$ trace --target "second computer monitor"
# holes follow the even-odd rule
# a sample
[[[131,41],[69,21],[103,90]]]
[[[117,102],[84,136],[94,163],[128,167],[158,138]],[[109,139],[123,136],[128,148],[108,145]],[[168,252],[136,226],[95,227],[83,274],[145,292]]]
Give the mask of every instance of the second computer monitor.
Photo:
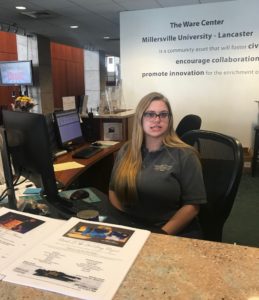
[[[59,146],[64,149],[68,149],[68,150],[72,148],[76,145],[80,144],[84,142],[83,134],[82,133],[79,115],[77,111],[75,110],[71,110],[67,111],[59,111],[54,113],[55,127],[56,125],[57,134],[59,142]]]

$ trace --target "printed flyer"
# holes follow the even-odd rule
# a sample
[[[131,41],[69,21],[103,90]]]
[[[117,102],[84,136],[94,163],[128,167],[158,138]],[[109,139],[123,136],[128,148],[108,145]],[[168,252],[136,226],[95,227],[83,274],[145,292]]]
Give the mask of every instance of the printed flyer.
[[[18,242],[22,245],[22,240],[26,240],[26,244],[31,248],[22,254],[17,253],[17,258],[12,257],[13,262],[1,270],[1,278],[5,281],[55,292],[83,299],[112,299],[149,235],[150,231],[98,222],[90,222],[75,218],[65,221],[54,220],[54,225],[51,219],[5,209],[0,209],[0,229],[6,240],[13,240],[13,246]],[[6,252],[4,241],[1,234],[1,255]],[[26,235],[32,234],[34,232],[33,238],[27,240]],[[20,236],[20,240],[13,235]],[[35,235],[39,238],[34,239]]]

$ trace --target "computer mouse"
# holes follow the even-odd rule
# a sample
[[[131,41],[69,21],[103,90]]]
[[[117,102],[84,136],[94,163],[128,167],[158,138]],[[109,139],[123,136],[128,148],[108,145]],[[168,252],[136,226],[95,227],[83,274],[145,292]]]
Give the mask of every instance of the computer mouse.
[[[77,190],[70,195],[70,200],[80,200],[86,198],[90,197],[89,196],[89,193],[86,191],[82,189],[78,190]]]

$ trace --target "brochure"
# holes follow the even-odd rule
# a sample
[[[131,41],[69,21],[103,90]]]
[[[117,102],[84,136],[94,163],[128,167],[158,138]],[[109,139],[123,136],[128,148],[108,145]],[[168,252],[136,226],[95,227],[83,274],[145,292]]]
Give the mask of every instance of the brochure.
[[[49,233],[55,230],[62,225],[64,221],[26,213],[22,213],[18,211],[12,210],[2,207],[0,211],[0,276],[5,267],[9,265],[18,257],[23,255],[25,253],[31,248],[32,244],[36,244],[43,239],[49,235]]]
[[[82,299],[101,300],[112,299],[149,235],[150,231],[106,223],[87,221],[76,218],[72,218],[66,221],[61,221],[1,208],[0,213],[1,246],[0,251],[1,256],[5,255],[7,264],[0,270],[2,280],[14,283],[55,292]],[[15,249],[24,242],[26,251],[14,251],[10,260],[7,254],[11,243]],[[28,239],[26,235],[32,235]]]

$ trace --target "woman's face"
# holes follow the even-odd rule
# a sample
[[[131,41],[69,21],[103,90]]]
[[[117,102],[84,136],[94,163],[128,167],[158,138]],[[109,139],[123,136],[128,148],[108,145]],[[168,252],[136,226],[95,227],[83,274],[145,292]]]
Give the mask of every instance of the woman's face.
[[[143,129],[146,138],[148,137],[157,138],[161,138],[162,141],[162,139],[168,128],[170,115],[169,114],[168,108],[164,101],[160,100],[155,100],[151,102],[151,103],[144,113],[142,121]]]

